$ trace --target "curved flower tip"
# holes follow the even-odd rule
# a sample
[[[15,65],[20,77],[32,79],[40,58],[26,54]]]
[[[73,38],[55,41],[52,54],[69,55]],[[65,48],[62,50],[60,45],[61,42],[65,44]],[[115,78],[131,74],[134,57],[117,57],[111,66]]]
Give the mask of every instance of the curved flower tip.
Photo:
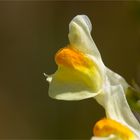
[[[48,80],[49,84],[52,80],[52,76],[45,73],[42,74],[45,76],[47,82]]]
[[[84,53],[89,54],[96,56],[96,58],[100,58],[100,54],[91,36],[92,25],[89,19],[86,15],[79,15],[75,17],[74,17],[72,21],[70,22],[69,27],[69,32],[68,36],[69,38],[70,44],[75,46],[75,48]]]

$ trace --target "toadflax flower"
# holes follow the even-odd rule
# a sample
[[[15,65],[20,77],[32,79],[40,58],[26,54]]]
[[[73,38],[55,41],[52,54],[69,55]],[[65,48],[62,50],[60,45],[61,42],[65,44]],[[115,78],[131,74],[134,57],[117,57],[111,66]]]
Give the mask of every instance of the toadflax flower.
[[[84,15],[78,15],[70,22],[69,27],[69,33],[68,35],[70,43],[65,47],[60,49],[55,56],[55,60],[58,67],[57,71],[53,75],[48,76],[47,80],[49,83],[49,96],[56,99],[65,100],[80,100],[88,98],[95,98],[99,104],[103,106],[105,110],[106,114],[106,118],[101,120],[96,123],[93,132],[95,133],[91,140],[140,140],[140,126],[138,122],[131,111],[126,99],[125,94],[130,86],[126,83],[125,79],[105,66],[103,62],[100,54],[91,36],[92,25],[88,17]]]

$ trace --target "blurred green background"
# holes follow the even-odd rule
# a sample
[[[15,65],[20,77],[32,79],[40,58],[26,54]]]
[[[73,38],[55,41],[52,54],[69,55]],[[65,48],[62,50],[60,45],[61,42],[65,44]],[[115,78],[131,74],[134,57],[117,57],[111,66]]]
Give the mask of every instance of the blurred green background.
[[[73,17],[79,14],[85,14],[90,17],[93,27],[92,36],[102,55],[105,65],[123,76],[130,82],[134,78],[139,85],[140,83],[140,2],[137,1],[133,2],[105,2],[101,1],[99,2],[95,1],[59,2],[44,1],[40,2],[39,1],[5,2],[4,1],[0,3],[0,138],[20,138],[37,139],[41,138],[50,139],[89,139],[92,135],[92,128],[95,122],[104,116],[104,110],[92,99],[85,100],[76,102],[72,101],[70,102],[54,100],[48,97],[48,84],[45,80],[43,73],[44,72],[51,74],[56,71],[57,67],[54,61],[54,55],[58,49],[65,46],[68,42],[67,33],[68,35],[68,25]]]

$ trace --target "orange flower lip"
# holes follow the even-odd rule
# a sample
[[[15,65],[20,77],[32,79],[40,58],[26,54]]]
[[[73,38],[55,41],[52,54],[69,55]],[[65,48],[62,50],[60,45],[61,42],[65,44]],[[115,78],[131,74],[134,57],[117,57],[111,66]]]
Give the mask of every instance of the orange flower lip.
[[[124,140],[134,140],[134,135],[132,131],[130,129],[123,125],[118,122],[117,122],[113,120],[104,118],[104,119],[101,120],[96,123],[94,127],[93,132],[95,136],[104,137],[108,136],[112,134],[113,134],[123,139]]]
[[[55,60],[58,65],[67,66],[65,67],[74,68],[81,66],[86,67],[90,67],[91,65],[91,60],[90,60],[81,52],[77,50],[71,46],[70,45],[68,46],[63,48],[58,51],[55,56]]]

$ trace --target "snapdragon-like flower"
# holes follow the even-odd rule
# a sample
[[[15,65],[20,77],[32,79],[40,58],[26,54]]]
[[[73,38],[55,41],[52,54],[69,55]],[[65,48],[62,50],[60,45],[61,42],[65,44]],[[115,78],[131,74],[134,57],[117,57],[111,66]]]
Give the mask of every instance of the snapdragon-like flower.
[[[125,96],[125,92],[128,90],[129,86],[125,80],[119,75],[112,71],[104,65],[100,54],[91,36],[92,25],[90,21],[87,16],[83,15],[79,15],[72,20],[69,25],[69,35],[68,35],[70,43],[66,47],[62,48],[56,53],[55,58],[56,63],[58,67],[57,71],[52,75],[48,76],[47,80],[49,83],[49,93],[50,97],[57,99],[64,100],[80,100],[93,97],[97,100],[98,103],[104,107],[106,114],[106,118],[97,122],[94,128],[94,136],[91,140],[140,140],[140,126],[130,109]]]

